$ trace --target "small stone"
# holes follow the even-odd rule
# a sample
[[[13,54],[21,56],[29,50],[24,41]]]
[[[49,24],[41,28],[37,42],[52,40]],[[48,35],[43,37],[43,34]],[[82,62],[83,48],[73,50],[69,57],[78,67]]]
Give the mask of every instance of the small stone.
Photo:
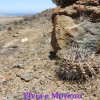
[[[45,81],[41,80],[40,79],[40,84],[43,85],[45,85]]]
[[[12,96],[8,96],[8,100],[14,100],[14,97]]]
[[[23,43],[29,41],[28,38],[25,38],[20,41]]]
[[[17,48],[19,46],[13,45],[15,46],[11,46],[11,48]]]
[[[46,45],[47,44],[50,44],[51,42],[51,38],[49,38],[45,40]]]
[[[14,34],[13,37],[17,37],[17,34]]]
[[[26,82],[28,82],[32,80],[33,78],[33,77],[30,73],[24,72],[26,73],[22,73],[20,76],[20,78]]]
[[[17,68],[21,69],[25,68],[20,64],[16,65],[14,65],[13,68]]]
[[[0,100],[7,100],[7,97],[2,97],[2,99]]]
[[[95,98],[97,96],[96,93],[92,93],[92,94]]]
[[[16,34],[21,34],[18,32],[16,32]]]
[[[31,92],[34,93],[38,92],[36,91],[36,87],[32,87],[32,88]]]

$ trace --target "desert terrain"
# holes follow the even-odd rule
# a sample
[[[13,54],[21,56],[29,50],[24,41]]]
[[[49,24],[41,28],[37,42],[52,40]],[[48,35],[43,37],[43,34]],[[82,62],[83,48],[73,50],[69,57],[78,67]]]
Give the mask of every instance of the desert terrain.
[[[38,93],[39,94],[50,94],[58,92],[61,93],[78,94],[82,94],[83,98],[79,100],[100,100],[100,75],[98,75],[98,78],[87,80],[89,81],[84,84],[72,84],[68,81],[61,80],[57,78],[56,73],[57,68],[59,67],[56,62],[56,59],[52,59],[50,52],[53,50],[51,46],[51,35],[53,28],[53,24],[51,18],[53,10],[47,10],[43,12],[32,16],[16,17],[0,17],[0,96],[0,100],[24,100],[24,92],[31,92],[34,94]],[[84,27],[85,31],[87,28],[96,33],[97,31],[96,32],[97,29],[100,33],[100,23],[94,23],[90,22],[90,23],[86,20],[84,20],[82,25],[80,26]],[[43,100],[54,100],[51,98],[43,98]],[[98,55],[96,59],[100,59],[100,55]],[[32,100],[40,100],[39,98],[37,99],[36,98]],[[60,98],[56,100],[62,100]],[[94,28],[96,30],[91,30]],[[89,31],[86,32],[89,34]],[[75,100],[77,99],[72,99]]]

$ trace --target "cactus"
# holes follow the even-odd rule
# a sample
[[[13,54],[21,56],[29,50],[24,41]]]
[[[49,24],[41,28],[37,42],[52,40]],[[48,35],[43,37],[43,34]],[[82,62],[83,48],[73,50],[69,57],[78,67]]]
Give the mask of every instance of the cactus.
[[[91,52],[91,51],[87,49],[77,48],[70,48],[70,49],[65,52],[67,53],[64,53],[65,57],[61,60],[59,66],[60,64],[60,68],[57,70],[57,74],[61,80],[62,79],[67,80],[73,82],[80,82],[78,83],[84,82],[89,79],[91,78],[95,78],[96,76],[99,72],[100,65],[98,60],[97,62],[94,58],[95,58],[95,54]]]

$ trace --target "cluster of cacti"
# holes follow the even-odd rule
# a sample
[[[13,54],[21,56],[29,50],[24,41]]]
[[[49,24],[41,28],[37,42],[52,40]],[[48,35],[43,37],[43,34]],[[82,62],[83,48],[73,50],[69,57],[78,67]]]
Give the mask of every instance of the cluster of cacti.
[[[59,6],[62,5],[70,4],[76,2],[78,0],[52,0],[52,2]]]
[[[99,61],[97,61],[93,58],[95,58],[95,54],[91,52],[89,51],[91,50],[80,48],[70,48],[70,49],[66,51],[66,53],[64,52],[65,57],[61,60],[60,65],[60,67],[58,71],[57,69],[57,74],[61,79],[68,80],[74,82],[82,82],[89,79],[90,78],[95,78],[96,76],[99,72],[99,68],[100,66]]]

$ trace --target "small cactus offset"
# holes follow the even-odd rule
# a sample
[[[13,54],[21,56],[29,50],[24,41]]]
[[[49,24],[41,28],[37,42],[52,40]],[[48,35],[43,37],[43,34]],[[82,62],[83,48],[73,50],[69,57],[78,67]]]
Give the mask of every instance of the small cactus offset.
[[[70,48],[70,49],[66,51],[65,56],[61,61],[60,63],[60,67],[57,71],[57,75],[61,78],[59,79],[67,80],[73,82],[78,82],[80,83],[85,81],[89,79],[90,78],[95,78],[96,76],[99,72],[100,65],[98,60],[97,62],[94,58],[95,58],[95,54],[91,52],[89,51],[91,50],[79,48]]]

